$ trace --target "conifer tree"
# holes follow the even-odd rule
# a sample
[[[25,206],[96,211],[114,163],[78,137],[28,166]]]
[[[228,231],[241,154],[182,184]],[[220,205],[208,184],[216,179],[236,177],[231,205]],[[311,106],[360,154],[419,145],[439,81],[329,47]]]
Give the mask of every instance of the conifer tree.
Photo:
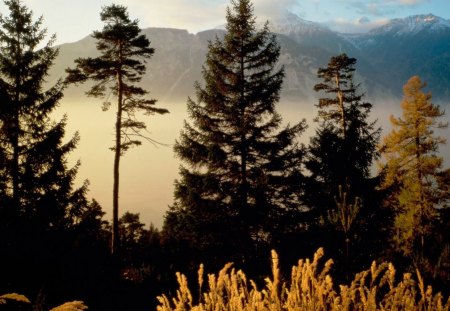
[[[375,123],[368,120],[372,105],[362,101],[363,94],[359,93],[359,85],[354,83],[354,77],[356,58],[349,58],[345,53],[331,58],[327,67],[318,69],[318,77],[324,81],[314,86],[316,92],[322,92],[331,96],[319,98],[318,109],[318,115],[316,119],[319,123],[319,127],[311,141],[310,149],[311,154],[308,166],[315,179],[323,181],[326,189],[334,188],[331,192],[337,194],[340,184],[345,192],[349,192],[353,188],[357,188],[361,181],[369,177],[371,164],[377,157],[377,142],[379,137],[380,129],[375,127]],[[352,196],[358,195],[356,189]]]
[[[372,105],[363,101],[363,95],[359,90],[360,85],[355,83],[355,69],[356,59],[348,57],[345,53],[337,56],[331,57],[327,67],[318,69],[318,77],[323,81],[315,85],[314,90],[326,96],[320,98],[317,106],[318,114],[315,120],[319,125],[314,136],[310,140],[309,151],[305,166],[311,174],[305,192],[305,201],[310,208],[312,228],[317,227],[317,239],[322,240],[320,246],[329,243],[331,249],[343,243],[339,241],[334,241],[336,234],[325,234],[324,225],[334,224],[325,221],[330,213],[339,213],[339,198],[344,196],[349,204],[359,204],[358,215],[354,215],[353,225],[345,233],[345,249],[348,250],[350,245],[355,243],[353,237],[358,229],[369,231],[370,226],[375,231],[374,217],[380,213],[376,210],[375,189],[377,182],[370,174],[370,169],[373,162],[378,157],[377,146],[380,130],[374,122],[368,121]],[[347,259],[350,255],[348,251],[340,251]],[[329,228],[333,232],[341,227]],[[360,237],[367,233],[360,232]],[[370,245],[366,239],[365,244]]]
[[[63,83],[60,81],[46,89],[46,77],[59,50],[52,47],[54,36],[42,47],[40,47],[46,36],[46,30],[42,28],[42,17],[34,21],[31,11],[18,0],[6,0],[5,4],[9,10],[9,16],[0,16],[0,170],[1,174],[0,191],[0,242],[2,286],[10,284],[32,288],[35,281],[43,282],[45,274],[49,272],[49,267],[60,255],[59,251],[69,242],[63,240],[67,232],[76,226],[75,217],[81,217],[89,207],[85,194],[87,187],[87,182],[78,189],[74,189],[74,182],[79,164],[69,168],[67,162],[67,157],[74,149],[79,138],[77,134],[68,140],[64,137],[65,133],[66,117],[56,122],[51,119],[51,114],[55,109],[63,95]]]
[[[143,113],[147,115],[168,113],[167,109],[155,108],[156,100],[145,98],[149,92],[137,85],[146,71],[146,60],[154,54],[154,49],[150,47],[150,41],[140,31],[137,20],[130,20],[126,7],[114,4],[104,7],[100,15],[101,19],[105,24],[102,31],[94,31],[92,37],[97,40],[97,49],[101,55],[95,58],[80,58],[75,60],[76,69],[66,69],[69,74],[66,81],[70,83],[81,83],[92,79],[95,83],[87,94],[94,97],[109,98],[109,95],[115,96],[116,102],[115,145],[111,148],[114,152],[113,183],[113,208],[112,243],[111,249],[114,254],[117,250],[119,245],[119,170],[121,157],[130,147],[140,145],[143,139],[152,141],[150,137],[145,135],[146,126],[144,122],[138,120],[136,114]],[[106,101],[103,107],[104,111],[110,108],[111,103]]]
[[[423,88],[427,85],[417,76],[412,76],[403,87],[404,98],[401,104],[403,111],[402,117],[397,118],[392,115],[390,119],[393,129],[383,140],[381,151],[385,161],[383,168],[383,180],[382,187],[391,189],[391,194],[387,202],[396,212],[394,241],[397,248],[407,256],[412,256],[422,261],[425,247],[425,240],[429,238],[432,232],[433,224],[437,219],[437,207],[440,207],[446,191],[445,184],[439,182],[441,178],[440,171],[443,159],[437,154],[439,145],[445,143],[445,138],[435,135],[434,129],[442,129],[448,125],[437,120],[445,114],[442,110],[431,102],[431,93],[424,93]]]
[[[282,119],[275,109],[284,76],[283,68],[276,69],[280,50],[275,37],[269,31],[267,24],[260,30],[256,29],[253,6],[249,0],[235,0],[227,10],[227,32],[222,40],[217,38],[209,44],[206,62],[203,68],[204,85],[195,83],[197,100],[188,99],[188,111],[193,123],[185,122],[184,129],[175,146],[175,153],[184,163],[180,169],[180,179],[175,182],[175,202],[166,215],[164,230],[168,236],[186,243],[220,261],[231,260],[241,261],[265,245],[277,239],[276,235],[287,231],[289,227],[297,225],[294,215],[299,211],[299,197],[302,180],[300,169],[304,148],[296,142],[296,137],[306,128],[305,121],[279,130]]]
[[[63,83],[59,81],[47,90],[43,90],[45,78],[59,50],[52,48],[54,35],[42,49],[36,49],[46,35],[46,30],[41,30],[42,17],[33,23],[32,14],[19,0],[4,1],[10,11],[9,17],[0,17],[0,86],[3,99],[0,106],[0,146],[2,158],[1,162],[4,206],[19,212],[36,214],[36,221],[42,220],[48,226],[57,226],[66,219],[67,208],[70,204],[72,197],[71,192],[78,165],[70,169],[67,168],[66,157],[74,149],[79,138],[77,134],[67,142],[63,143],[66,122],[65,118],[56,123],[50,119],[50,114],[54,111],[63,95]],[[85,192],[85,185],[78,191]]]

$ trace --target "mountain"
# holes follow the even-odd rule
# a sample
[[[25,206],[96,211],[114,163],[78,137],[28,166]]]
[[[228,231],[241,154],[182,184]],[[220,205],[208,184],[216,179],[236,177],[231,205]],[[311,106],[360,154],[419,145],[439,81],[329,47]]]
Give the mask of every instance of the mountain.
[[[279,110],[287,122],[295,123],[306,117],[310,127],[301,139],[306,143],[314,130],[315,105],[317,96],[312,87],[318,82],[316,76],[318,68],[326,66],[331,56],[344,52],[358,59],[356,77],[366,92],[368,101],[374,103],[374,116],[380,120],[378,124],[388,129],[388,116],[392,113],[398,115],[399,99],[403,85],[411,75],[418,74],[426,80],[435,98],[448,102],[450,85],[450,33],[447,21],[428,15],[395,20],[366,34],[351,35],[335,32],[320,24],[303,20],[293,13],[281,19],[270,21],[269,26],[277,35],[281,47],[280,64],[285,67],[285,77]],[[187,97],[194,95],[194,82],[203,83],[201,73],[208,47],[208,41],[224,35],[224,30],[214,29],[192,34],[185,30],[164,28],[149,28],[144,30],[156,52],[148,62],[147,72],[142,82],[144,88],[150,91],[152,97],[158,99],[158,106],[170,109],[169,115],[145,118],[153,138],[170,146],[177,139],[184,120],[188,118],[185,105]],[[78,176],[81,181],[87,178],[91,181],[91,195],[108,211],[111,204],[112,171],[112,154],[109,148],[113,137],[114,111],[101,112],[101,100],[88,98],[82,93],[90,86],[82,85],[78,87],[72,86],[66,89],[59,113],[68,115],[68,134],[78,131],[82,137],[73,161],[80,159],[82,163]],[[179,161],[174,156],[171,147],[156,148],[150,144],[144,144],[140,147],[129,151],[124,158],[121,174],[121,207],[123,211],[140,212],[144,222],[161,226],[165,210],[173,201],[173,182],[178,176]],[[49,83],[64,76],[66,67],[73,67],[75,57],[97,56],[95,41],[89,36],[78,41],[59,46],[60,52],[55,64],[51,69]],[[447,146],[442,154],[450,154]]]
[[[278,37],[281,47],[280,65],[284,65],[286,72],[283,95],[291,100],[317,97],[313,90],[313,85],[317,82],[316,73],[318,68],[326,66],[331,56],[344,52],[357,59],[357,77],[370,99],[393,96],[397,97],[401,96],[403,84],[413,75],[418,75],[426,81],[435,98],[443,100],[450,97],[450,21],[438,17],[430,14],[413,16],[402,19],[396,19],[365,34],[344,34],[333,31],[321,24],[304,20],[292,13],[288,13],[283,17],[269,22],[269,27]],[[149,62],[147,74],[142,82],[149,87],[154,97],[164,100],[178,100],[194,95],[193,85],[195,81],[202,82],[201,72],[207,50],[208,40],[213,40],[217,36],[223,36],[224,30],[214,29],[192,34],[184,30],[164,28],[149,28],[142,31],[151,41],[156,52]],[[60,46],[60,55],[53,70],[54,76],[63,76],[65,67],[73,66],[73,59],[96,54],[94,39],[87,37],[80,41]]]
[[[450,21],[430,14],[413,16],[402,19],[394,19],[387,24],[374,29],[367,34],[352,36],[344,36],[358,48],[365,60],[376,68],[380,68],[373,78],[382,84],[385,89],[390,90],[395,94],[399,94],[404,83],[411,75],[418,75],[427,82],[435,98],[443,100],[450,98]]]
[[[325,66],[330,56],[344,52],[358,60],[357,71],[359,77],[370,97],[375,98],[390,96],[400,97],[402,93],[402,87],[412,75],[418,75],[426,81],[435,98],[443,101],[450,97],[450,21],[430,14],[412,16],[402,19],[395,19],[384,25],[376,28],[365,34],[344,34],[335,32],[320,24],[303,20],[294,14],[289,13],[282,19],[272,21],[270,25],[272,30],[293,40],[297,43],[295,55],[311,56],[317,60],[320,66]],[[315,49],[312,54],[308,49]],[[327,59],[322,59],[325,52]],[[302,73],[308,72],[303,69]]]

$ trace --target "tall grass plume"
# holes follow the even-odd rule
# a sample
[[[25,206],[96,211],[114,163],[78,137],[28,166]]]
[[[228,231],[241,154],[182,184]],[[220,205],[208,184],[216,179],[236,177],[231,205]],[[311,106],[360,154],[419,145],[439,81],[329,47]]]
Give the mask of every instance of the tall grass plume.
[[[175,297],[170,298],[163,294],[158,297],[158,311],[179,311],[190,310],[195,311],[212,310],[216,311],[225,310],[241,311],[248,310],[266,310],[270,311],[287,310],[392,310],[450,310],[450,298],[445,299],[440,293],[434,294],[431,286],[426,286],[418,270],[415,277],[409,273],[404,274],[402,278],[397,281],[395,267],[390,263],[378,264],[374,261],[370,268],[355,275],[350,284],[335,286],[330,272],[333,263],[331,259],[322,263],[324,252],[321,247],[314,255],[313,259],[299,260],[297,265],[292,267],[290,279],[286,281],[282,280],[280,276],[279,261],[277,253],[272,250],[272,276],[265,279],[266,284],[264,288],[259,289],[254,281],[248,280],[244,272],[233,268],[232,264],[228,264],[216,275],[211,273],[207,277],[207,284],[204,284],[204,266],[200,266],[198,277],[199,301],[194,301],[189,287],[187,278],[181,273],[176,273],[179,286]]]

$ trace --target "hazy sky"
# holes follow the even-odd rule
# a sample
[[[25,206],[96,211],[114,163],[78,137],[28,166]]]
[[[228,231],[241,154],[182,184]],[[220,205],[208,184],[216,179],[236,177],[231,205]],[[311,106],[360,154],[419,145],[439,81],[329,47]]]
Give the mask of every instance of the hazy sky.
[[[33,11],[36,17],[44,15],[44,25],[50,34],[57,33],[57,44],[76,41],[103,27],[98,15],[102,7],[114,3],[121,4],[128,7],[131,18],[140,20],[140,27],[168,27],[186,29],[193,33],[223,25],[225,21],[225,10],[230,0],[49,0],[22,0]],[[450,0],[378,0],[368,1],[346,0],[254,0],[255,14],[263,20],[281,16],[288,10],[307,20],[325,23],[333,28],[346,31],[366,30],[391,18],[431,13],[450,20]],[[76,151],[71,156],[73,163],[80,159],[82,164],[77,176],[80,182],[86,178],[91,182],[89,195],[100,202],[109,220],[111,208],[113,154],[109,149],[113,137],[114,111],[107,113],[100,111],[101,101],[92,99],[87,100],[85,96],[73,99],[65,97],[57,118],[68,112],[68,138],[76,131],[80,131],[81,139]],[[121,214],[126,211],[139,212],[143,221],[161,226],[167,206],[173,204],[173,182],[178,176],[179,160],[174,157],[171,147],[156,148],[150,144],[144,144],[139,148],[129,151],[121,163]],[[160,104],[171,111],[170,116],[152,116],[149,129],[158,140],[171,145],[178,136],[183,120],[187,117],[185,109],[178,108],[180,103],[167,103],[162,100]],[[306,116],[310,122],[316,113],[313,109],[306,110],[279,110],[287,121],[294,123]],[[387,109],[381,109],[375,114],[382,120],[388,120]],[[2,14],[8,14],[2,0],[0,0],[0,10]]]
[[[225,23],[225,7],[230,4],[229,0],[87,0],[22,0],[26,5],[33,10],[36,16],[44,15],[44,24],[50,33],[57,33],[58,43],[77,41],[95,30],[101,29],[102,25],[99,19],[99,13],[103,6],[115,3],[127,6],[131,17],[139,19],[141,28],[152,27],[167,27],[187,29],[193,33],[220,25]],[[280,14],[288,10],[307,20],[327,23],[330,27],[343,31],[366,30],[391,18],[400,17],[417,14],[426,14],[431,13],[450,20],[450,0],[373,0],[369,1],[357,0],[253,0],[256,15],[262,19],[267,19]],[[1,0],[0,9],[2,13],[6,13],[3,1]]]

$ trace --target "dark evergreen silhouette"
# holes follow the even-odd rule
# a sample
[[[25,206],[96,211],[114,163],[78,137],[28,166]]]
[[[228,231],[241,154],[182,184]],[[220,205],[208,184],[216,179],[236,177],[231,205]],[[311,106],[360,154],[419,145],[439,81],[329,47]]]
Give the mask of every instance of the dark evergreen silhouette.
[[[152,139],[145,135],[146,125],[135,117],[142,113],[164,113],[138,84],[146,69],[145,62],[154,52],[134,21],[130,20],[125,6],[112,5],[104,8],[100,16],[106,24],[102,31],[94,32],[100,57],[76,60],[77,68],[68,70],[67,83],[95,82],[87,95],[105,98],[105,109],[110,108],[109,97],[116,100],[117,108],[114,174],[114,220],[112,226],[103,219],[104,213],[96,201],[89,202],[86,197],[88,181],[76,188],[74,181],[80,163],[70,167],[67,156],[75,149],[79,136],[65,137],[66,117],[55,121],[49,118],[60,102],[66,83],[59,81],[49,87],[46,78],[58,51],[52,47],[54,36],[43,46],[46,32],[42,27],[42,18],[33,21],[31,12],[18,0],[6,0],[10,15],[0,18],[0,294],[18,292],[30,298],[34,309],[45,310],[68,301],[82,300],[93,310],[147,310],[155,307],[157,295],[174,290],[173,271],[190,268],[190,279],[196,279],[198,265],[202,262],[214,272],[226,262],[233,261],[253,276],[265,277],[270,247],[279,250],[282,266],[289,268],[301,257],[309,256],[321,245],[335,261],[336,285],[383,254],[382,249],[390,249],[387,236],[394,220],[392,210],[396,209],[397,219],[408,208],[417,208],[416,187],[408,180],[398,181],[407,165],[415,165],[408,148],[401,148],[408,140],[394,131],[385,142],[384,153],[392,154],[385,169],[376,177],[371,177],[370,168],[378,156],[377,148],[379,129],[369,120],[372,104],[365,103],[354,78],[356,60],[343,54],[332,58],[326,68],[319,68],[318,75],[322,81],[314,88],[325,96],[319,100],[318,128],[307,149],[296,140],[306,127],[305,121],[282,128],[282,120],[276,110],[284,75],[283,68],[276,65],[281,50],[266,24],[260,31],[256,28],[253,6],[249,0],[232,0],[227,12],[227,34],[211,42],[203,70],[204,84],[196,83],[197,99],[187,101],[191,122],[186,122],[174,152],[182,161],[179,180],[175,182],[175,202],[167,213],[162,233],[152,226],[147,230],[137,214],[127,212],[118,220],[119,169],[120,157],[131,147]],[[419,190],[420,200],[436,206],[427,222],[416,216],[400,224],[408,229],[415,251],[420,250],[427,264],[420,269],[441,290],[448,293],[450,256],[449,169],[441,170],[441,158],[435,157],[428,164],[420,155],[422,166],[435,169],[425,183],[431,190]],[[411,268],[411,257],[392,256],[401,272]],[[417,140],[432,151],[442,140],[430,141],[431,131]],[[408,98],[415,103],[428,103],[430,95],[412,92]],[[418,80],[408,87],[413,91],[420,90],[423,85]],[[393,118],[395,126],[405,126],[406,120]],[[386,183],[384,190],[375,191],[380,179]],[[434,117],[443,113],[433,108]],[[420,198],[429,193],[429,201]],[[420,234],[426,228],[426,237]]]
[[[101,19],[105,24],[102,31],[94,31],[93,36],[97,41],[97,49],[101,55],[95,58],[80,58],[75,60],[76,69],[67,69],[68,75],[66,83],[81,83],[91,79],[95,82],[87,94],[91,96],[105,98],[103,109],[107,110],[110,106],[109,97],[113,96],[116,100],[115,145],[111,148],[114,152],[113,214],[112,243],[111,249],[114,254],[117,250],[119,245],[119,226],[118,222],[119,208],[119,174],[120,158],[130,147],[140,145],[142,139],[154,141],[145,134],[146,127],[145,123],[137,119],[137,114],[142,113],[149,115],[157,113],[164,114],[168,110],[155,107],[156,100],[145,98],[149,92],[137,85],[146,71],[146,60],[154,54],[154,49],[150,47],[150,41],[140,31],[137,20],[130,20],[126,7],[114,4],[104,7],[100,15]]]
[[[55,35],[45,44],[46,30],[42,28],[42,17],[34,21],[32,13],[20,0],[4,1],[10,13],[0,17],[0,211],[0,293],[21,292],[31,298],[37,305],[46,306],[59,299],[65,299],[65,295],[78,285],[80,280],[84,275],[78,263],[69,253],[74,255],[76,240],[88,235],[85,226],[96,232],[90,243],[97,241],[100,227],[94,224],[88,226],[89,215],[96,211],[96,215],[101,218],[101,209],[86,199],[87,181],[78,188],[74,184],[79,164],[69,167],[68,156],[74,149],[79,139],[77,134],[70,138],[65,137],[66,118],[56,121],[51,120],[51,113],[56,109],[63,94],[64,84],[60,81],[47,88],[46,78],[59,50],[52,47]],[[81,272],[69,283],[73,286],[60,287],[60,283],[71,273],[66,267],[78,268]],[[79,259],[86,259],[86,253],[76,252]],[[92,265],[85,265],[86,271]],[[92,263],[94,253],[90,253]]]
[[[55,39],[54,35],[42,49],[37,49],[37,45],[45,38],[46,30],[41,30],[42,18],[33,22],[31,12],[18,1],[4,1],[10,11],[10,16],[0,18],[0,39],[2,44],[0,51],[0,82],[2,102],[0,109],[1,127],[1,145],[3,180],[2,194],[4,198],[4,205],[21,212],[36,212],[48,226],[64,226],[66,207],[70,201],[68,196],[78,165],[71,169],[67,169],[66,160],[67,154],[73,150],[79,138],[77,134],[66,143],[63,143],[64,131],[66,123],[65,118],[56,123],[50,119],[50,114],[54,111],[63,95],[63,86],[60,80],[48,90],[42,90],[45,79],[58,51],[51,47]],[[40,204],[49,206],[45,208],[37,208]],[[58,202],[63,198],[67,198],[65,202]]]
[[[304,121],[280,130],[282,119],[274,108],[278,101],[284,75],[283,68],[276,67],[280,49],[274,35],[270,33],[267,24],[261,30],[257,30],[251,2],[247,0],[231,1],[231,8],[227,8],[227,32],[222,40],[217,38],[210,43],[203,72],[204,84],[196,83],[197,100],[188,99],[188,110],[192,123],[185,122],[184,129],[174,148],[176,154],[184,163],[180,169],[180,179],[175,182],[175,202],[166,215],[164,229],[166,237],[179,241],[177,245],[185,251],[200,251],[202,257],[219,265],[230,260],[241,262],[259,253],[266,254],[266,246],[271,245],[285,233],[297,225],[296,215],[299,211],[302,177],[300,170],[304,149],[296,140],[306,126]]]
[[[144,256],[153,254],[144,254],[144,250],[147,245],[148,231],[144,229],[145,225],[140,221],[138,213],[125,212],[119,220],[119,231],[121,250],[122,257],[121,259],[124,267],[122,273],[123,277],[128,280],[139,280],[143,279],[142,273],[143,265],[145,261]]]
[[[356,193],[359,182],[370,177],[370,167],[378,155],[376,146],[379,139],[380,129],[376,127],[375,122],[369,122],[369,115],[373,105],[362,101],[363,95],[359,91],[359,85],[354,83],[354,75],[356,60],[344,54],[331,58],[327,67],[318,69],[318,77],[324,81],[316,84],[314,89],[318,92],[329,94],[329,96],[320,98],[318,105],[318,115],[316,119],[319,124],[319,128],[311,141],[311,155],[308,167],[316,180],[322,180],[326,186],[334,188],[331,193],[338,193],[338,186],[342,185],[347,193],[355,188]],[[320,148],[326,148],[325,141],[332,144],[336,144],[331,150],[335,150],[332,155],[324,153]]]
[[[323,81],[315,85],[314,89],[324,95],[317,104],[318,114],[315,120],[319,125],[314,136],[311,137],[308,156],[305,167],[311,173],[307,185],[305,200],[310,208],[310,223],[312,230],[317,230],[317,240],[320,245],[330,245],[330,249],[334,249],[343,255],[345,261],[351,257],[349,248],[359,242],[359,247],[366,247],[368,258],[374,258],[375,247],[369,243],[379,240],[383,240],[383,236],[375,226],[380,226],[376,219],[383,214],[378,208],[380,198],[375,189],[378,183],[377,178],[372,178],[370,172],[371,167],[378,156],[377,146],[381,129],[376,126],[376,121],[369,120],[372,105],[363,101],[363,95],[359,90],[359,84],[355,84],[355,69],[356,59],[348,57],[345,53],[331,58],[327,67],[318,69],[318,77]],[[370,238],[367,236],[379,234]],[[351,224],[346,220],[352,219]],[[336,235],[336,230],[341,233]]]

